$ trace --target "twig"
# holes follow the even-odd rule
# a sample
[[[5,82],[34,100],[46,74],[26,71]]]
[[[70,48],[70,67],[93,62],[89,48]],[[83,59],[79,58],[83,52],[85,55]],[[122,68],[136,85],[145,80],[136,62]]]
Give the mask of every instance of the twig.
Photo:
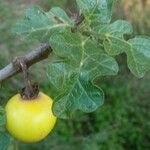
[[[46,44],[44,44],[44,45],[31,51],[31,52],[22,57],[22,58],[25,62],[27,66],[28,67],[29,67],[34,64],[47,58],[48,56],[52,51],[52,49],[50,45]],[[22,71],[20,67],[16,67],[13,63],[16,58],[15,58],[12,63],[8,64],[7,66],[0,70],[0,83],[1,83],[7,79]],[[75,26],[77,26],[82,23],[83,19],[84,21],[84,17],[82,14],[74,20],[75,24]]]
[[[22,58],[25,62],[27,66],[28,67],[29,67],[34,64],[42,60],[46,59],[51,52],[52,52],[52,50],[50,46],[51,45],[45,44],[44,45],[31,51],[31,52],[22,57]],[[18,67],[13,64],[13,63],[16,58],[15,58],[12,63],[8,64],[7,66],[0,70],[0,83],[1,83],[7,79],[13,76],[21,71],[20,67],[18,65]]]

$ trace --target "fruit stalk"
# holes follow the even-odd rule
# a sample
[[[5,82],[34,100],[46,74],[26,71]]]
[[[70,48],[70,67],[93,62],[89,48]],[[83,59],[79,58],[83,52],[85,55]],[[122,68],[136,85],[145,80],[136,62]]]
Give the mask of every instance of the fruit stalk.
[[[36,98],[39,92],[38,88],[35,88],[36,84],[35,83],[33,84],[30,78],[28,68],[26,63],[24,59],[25,58],[17,57],[16,58],[13,63],[14,65],[14,66],[18,67],[22,70],[23,74],[24,82],[25,86],[26,87],[22,89],[20,95],[21,93],[22,98],[26,100],[30,100],[31,99]]]

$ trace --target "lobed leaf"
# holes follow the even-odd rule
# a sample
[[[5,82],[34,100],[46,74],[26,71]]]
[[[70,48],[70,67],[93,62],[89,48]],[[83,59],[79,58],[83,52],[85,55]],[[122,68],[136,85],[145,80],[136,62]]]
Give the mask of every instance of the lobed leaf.
[[[79,8],[84,15],[86,19],[87,20],[91,22],[92,23],[109,23],[111,21],[112,11],[113,1],[115,0],[76,0],[77,2],[77,4]]]
[[[128,49],[130,49],[130,46],[125,40],[114,37],[108,37],[104,39],[104,47],[106,52],[110,55],[114,56],[122,53]]]
[[[117,38],[111,37],[110,39],[106,41],[106,39],[104,42],[105,46],[105,50],[106,50],[108,54],[112,55],[116,55],[121,53],[124,52],[127,54],[127,60],[128,66],[130,70],[134,75],[138,77],[142,77],[144,76],[146,72],[150,70],[150,39],[147,38],[137,37],[134,38],[129,40],[129,41],[122,40]]]
[[[134,75],[138,77],[142,77],[144,76],[146,72],[150,70],[150,39],[146,38],[142,38],[136,37],[132,39],[131,39],[128,41],[123,40],[116,38],[112,38],[107,41],[106,40],[104,41],[105,45],[105,50],[106,50],[108,54],[112,55],[116,55],[125,52],[127,55],[127,60],[128,66],[130,70]],[[109,41],[109,45],[108,43]]]
[[[146,72],[150,70],[150,39],[146,38],[136,37],[134,39],[130,39],[128,42],[130,45],[130,49],[126,49],[128,50],[126,51],[128,59],[127,58],[129,68],[134,75],[138,77],[142,77],[144,76]]]
[[[51,94],[55,100],[54,109],[55,114],[60,117],[65,117],[73,112],[77,110],[81,110],[85,112],[92,112],[103,103],[104,99],[103,93],[100,87],[95,86],[92,81],[98,76],[107,75],[113,75],[117,74],[118,70],[118,66],[114,58],[111,57],[104,53],[102,48],[97,42],[92,40],[88,38],[81,37],[80,35],[71,33],[62,33],[51,36],[50,42],[55,54],[62,59],[57,61],[51,62],[48,66],[48,76],[50,81],[51,89]]]
[[[98,34],[100,34],[107,37],[113,37],[122,38],[123,40],[123,35],[126,34],[131,34],[133,31],[132,25],[128,22],[123,20],[118,20],[110,24],[101,25],[97,25],[96,28],[95,26],[93,30]]]
[[[19,35],[21,35],[28,39],[29,38],[36,39],[43,42],[47,42],[51,34],[55,32],[60,32],[66,30],[67,27],[69,27],[73,26],[73,22],[72,21],[62,9],[57,7],[53,8],[48,12],[44,12],[41,8],[34,6],[36,7],[28,8],[26,12],[24,18],[17,23],[16,24],[12,29],[13,32]]]
[[[94,84],[94,80],[98,77],[108,75],[116,75],[118,71],[118,65],[114,58],[111,55],[115,56],[124,52],[127,54],[128,67],[135,76],[139,77],[143,77],[146,72],[150,70],[150,38],[144,37],[136,37],[127,41],[124,39],[124,35],[132,33],[133,31],[131,24],[127,21],[121,20],[111,23],[112,8],[114,0],[76,0],[79,8],[85,18],[85,22],[90,24],[82,24],[81,28],[77,26],[77,31],[84,30],[82,33],[89,35],[87,38],[77,33],[72,33],[68,31],[75,25],[64,11],[58,7],[52,8],[49,12],[45,12],[38,7],[34,7],[27,10],[24,18],[19,22],[16,25],[13,29],[14,32],[27,38],[31,38],[46,42],[47,42],[50,37],[50,44],[53,50],[53,54],[57,56],[57,60],[50,62],[48,66],[48,75],[50,86],[50,94],[55,101],[54,104],[54,113],[61,118],[65,118],[73,114],[75,111],[80,110],[84,112],[92,112],[104,103],[104,95],[102,89],[98,86]],[[3,125],[5,121],[4,115],[0,111],[0,125]],[[104,43],[101,46],[97,41],[98,38]]]
[[[127,58],[128,66],[130,70],[135,76],[139,77],[143,77],[145,73],[149,70],[150,70],[150,39],[147,37],[136,37],[127,41],[124,40],[124,34],[128,34],[132,33],[133,30],[131,25],[127,22],[122,20],[119,20],[111,24],[103,25],[96,26],[93,30],[94,34],[98,37],[102,37],[103,42],[105,50],[109,55],[117,55],[124,52],[127,54]]]
[[[129,22],[122,20],[118,20],[113,23],[104,25],[99,25],[93,28],[94,35],[95,34],[97,34],[97,36],[103,38],[101,39],[105,41],[103,42],[105,50],[109,55],[117,55],[123,52],[124,52],[124,50],[128,49],[129,45],[124,40],[124,35],[127,34],[131,34],[133,31],[131,24]]]
[[[104,100],[104,96],[103,91],[99,88],[93,85],[91,82],[84,80],[84,78],[78,76],[74,82],[72,82],[74,83],[67,88],[69,88],[68,91],[65,92],[55,99],[54,112],[58,117],[67,118],[68,116],[72,116],[70,115],[77,110],[80,110],[87,113],[94,111],[100,106],[102,105]]]

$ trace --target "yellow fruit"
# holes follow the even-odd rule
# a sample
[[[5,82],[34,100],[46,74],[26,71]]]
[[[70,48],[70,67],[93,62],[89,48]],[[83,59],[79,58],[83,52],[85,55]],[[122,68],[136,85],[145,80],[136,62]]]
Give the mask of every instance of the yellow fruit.
[[[54,126],[56,122],[56,117],[53,115],[52,110],[52,103],[53,103],[51,98],[41,92],[40,92],[37,98],[36,99],[26,100],[22,99],[20,95],[21,94],[18,94],[11,98],[8,102],[5,109],[6,111],[6,127],[10,134],[17,139],[24,142],[36,142],[41,140],[47,136],[54,127]]]

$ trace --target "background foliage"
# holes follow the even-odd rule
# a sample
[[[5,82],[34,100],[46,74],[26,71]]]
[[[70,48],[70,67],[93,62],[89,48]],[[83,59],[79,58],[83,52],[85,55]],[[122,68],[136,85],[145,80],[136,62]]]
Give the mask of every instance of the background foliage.
[[[148,132],[150,129],[150,117],[149,113],[150,106],[149,101],[150,81],[149,73],[142,79],[138,79],[131,75],[125,64],[126,64],[126,56],[123,54],[116,59],[121,63],[119,75],[115,77],[101,79],[101,85],[106,95],[105,104],[94,113],[86,114],[78,113],[79,117],[74,118],[71,120],[60,120],[53,132],[48,138],[38,144],[28,145],[21,143],[12,141],[12,143],[9,148],[11,150],[19,149],[24,150],[28,149],[35,150],[48,150],[50,149],[59,150],[75,149],[81,148],[86,150],[91,149],[97,150],[101,149],[103,150],[108,149],[113,150],[120,149],[118,150],[127,149],[148,150],[150,147],[149,143],[150,139],[150,136]],[[33,3],[37,3],[48,9],[52,6],[60,6],[70,8],[75,11],[73,0],[69,1],[65,0],[59,1],[48,0],[43,2],[39,1],[7,1],[0,0],[0,18],[3,22],[0,26],[0,32],[1,36],[0,41],[0,67],[4,66],[8,62],[17,54],[18,55],[25,53],[37,44],[36,42],[28,43],[21,42],[21,39],[15,38],[10,32],[11,25],[23,14],[22,10]],[[9,98],[20,88],[24,85],[20,82],[21,75],[18,76],[8,81],[2,85],[0,93],[0,102],[4,105]],[[140,33],[148,34],[150,28],[147,16],[148,16],[147,7],[145,9],[142,19],[138,17],[136,6],[132,6],[133,9],[132,16],[128,19],[132,21],[137,30],[136,30],[135,34]],[[41,84],[41,88],[45,93],[49,94],[49,84],[46,83],[45,66],[46,61],[37,65],[31,67],[33,78],[44,79]],[[121,19],[122,18],[128,17],[121,11],[124,6],[125,1],[122,1],[114,12],[114,14],[121,14]],[[138,22],[142,22],[140,28]],[[114,15],[118,19],[120,16]]]

